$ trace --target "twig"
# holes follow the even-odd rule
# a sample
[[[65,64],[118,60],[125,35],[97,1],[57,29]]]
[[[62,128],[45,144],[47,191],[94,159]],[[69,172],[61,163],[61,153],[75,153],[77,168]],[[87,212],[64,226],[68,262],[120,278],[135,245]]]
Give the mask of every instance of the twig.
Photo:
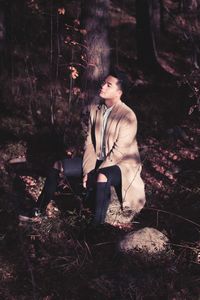
[[[56,78],[58,78],[59,70],[59,66],[60,52],[61,52],[60,49],[59,33],[59,24],[58,13],[57,11],[56,25],[56,29],[57,45],[57,53],[58,51],[57,55],[57,59],[56,70]]]
[[[87,242],[85,240],[84,243],[91,258],[93,259],[92,254]]]
[[[99,246],[113,244],[117,242],[115,241],[111,241],[113,242],[103,242],[95,244],[93,245],[95,246]]]
[[[188,249],[196,251],[200,251],[200,249],[199,249],[195,247],[187,246],[179,244],[171,243],[169,242],[170,245],[181,248]]]
[[[142,209],[148,210],[152,210],[152,211],[165,213],[169,215],[171,215],[178,218],[188,222],[200,228],[200,224],[197,223],[189,219],[177,214],[167,211],[159,209],[151,208],[144,208]]]

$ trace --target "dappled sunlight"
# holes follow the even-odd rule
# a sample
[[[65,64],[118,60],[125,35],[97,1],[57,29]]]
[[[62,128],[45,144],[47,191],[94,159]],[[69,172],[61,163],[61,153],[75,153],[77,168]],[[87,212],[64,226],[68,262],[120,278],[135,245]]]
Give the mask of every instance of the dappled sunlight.
[[[36,202],[42,189],[43,183],[44,185],[44,181],[41,177],[37,179],[31,176],[23,175],[19,176],[19,177],[23,183],[24,187],[24,190],[27,196],[27,198],[30,197],[32,199]]]
[[[192,144],[185,145],[185,143],[179,140],[174,141],[169,143],[167,139],[165,140],[159,141],[155,138],[150,138],[146,140],[146,143],[140,146],[145,149],[145,153],[143,159],[144,170],[143,171],[143,177],[145,182],[147,186],[147,194],[149,189],[152,194],[152,189],[157,196],[162,195],[163,198],[167,197],[171,194],[177,189],[186,189],[187,191],[187,186],[184,186],[184,183],[181,183],[181,177],[187,169],[190,171],[191,168],[189,164],[190,161],[193,162],[199,158],[200,145],[194,147]],[[192,140],[200,138],[199,134],[197,135],[198,130],[195,128],[190,128],[189,138]],[[185,161],[188,161],[187,165],[185,167]],[[189,182],[191,180],[188,178]]]

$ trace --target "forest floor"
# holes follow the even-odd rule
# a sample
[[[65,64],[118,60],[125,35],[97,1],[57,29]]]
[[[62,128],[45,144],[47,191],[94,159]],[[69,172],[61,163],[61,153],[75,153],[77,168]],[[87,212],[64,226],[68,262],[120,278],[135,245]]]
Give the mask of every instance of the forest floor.
[[[200,194],[199,185],[200,162],[199,158],[200,144],[200,131],[198,127],[198,115],[185,121],[178,127],[171,128],[165,135],[154,134],[140,137],[140,148],[143,164],[142,176],[146,185],[147,202],[145,207],[135,220],[133,231],[145,227],[153,227],[163,232],[169,239],[174,256],[172,260],[167,257],[162,261],[149,265],[136,260],[130,264],[123,261],[117,253],[116,245],[119,238],[126,233],[123,229],[118,229],[109,225],[94,229],[89,227],[90,215],[84,208],[81,215],[71,208],[73,203],[81,201],[77,194],[78,186],[70,190],[69,186],[61,187],[62,193],[57,195],[58,201],[58,206],[50,205],[48,209],[48,217],[43,217],[34,222],[20,221],[18,216],[22,209],[29,209],[40,193],[46,172],[44,169],[46,152],[41,153],[41,161],[33,162],[28,157],[26,162],[16,163],[15,158],[22,160],[26,157],[27,149],[26,141],[6,141],[0,150],[1,163],[2,204],[0,221],[1,225],[0,240],[1,255],[0,270],[1,285],[0,292],[1,299],[171,299],[198,299],[200,292],[199,286],[200,274],[200,247],[199,198]]]

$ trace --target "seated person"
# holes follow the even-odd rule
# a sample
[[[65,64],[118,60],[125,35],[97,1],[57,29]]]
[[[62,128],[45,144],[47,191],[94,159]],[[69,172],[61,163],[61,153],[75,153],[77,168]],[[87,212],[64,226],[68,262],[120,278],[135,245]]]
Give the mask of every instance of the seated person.
[[[56,161],[45,182],[44,188],[37,202],[37,210],[44,212],[48,204],[53,197],[57,187],[59,178],[59,173],[62,172],[68,177],[75,176],[83,176],[83,186],[90,191],[92,188],[93,192],[94,211],[94,223],[101,224],[105,222],[106,213],[109,205],[111,193],[110,190],[111,186],[115,187],[121,203],[122,210],[130,210],[138,213],[143,207],[145,203],[145,198],[144,183],[140,176],[141,170],[141,162],[136,139],[137,127],[137,120],[135,114],[121,99],[126,82],[126,74],[118,70],[113,70],[105,79],[101,86],[99,94],[101,98],[101,103],[91,105],[88,129],[83,159],[79,158],[65,159],[61,161]]]

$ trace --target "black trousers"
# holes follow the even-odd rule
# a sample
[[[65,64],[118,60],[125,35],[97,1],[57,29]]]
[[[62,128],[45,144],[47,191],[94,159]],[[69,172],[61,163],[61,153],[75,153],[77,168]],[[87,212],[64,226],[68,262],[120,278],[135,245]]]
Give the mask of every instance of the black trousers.
[[[94,211],[94,222],[98,224],[100,223],[104,223],[107,210],[109,205],[110,199],[110,192],[111,186],[114,186],[120,201],[121,201],[121,172],[119,167],[115,165],[114,166],[98,169],[102,162],[97,160],[96,164],[95,169],[91,171],[88,175],[88,181],[86,195],[87,200],[89,205]],[[52,168],[47,177],[41,194],[38,199],[37,203],[37,207],[41,210],[45,210],[48,204],[53,197],[58,185],[59,179],[59,170]],[[73,178],[82,178],[82,158],[78,157],[62,160],[62,164],[65,176],[70,179]],[[97,182],[97,178],[99,173],[106,175],[107,181],[105,182]]]

